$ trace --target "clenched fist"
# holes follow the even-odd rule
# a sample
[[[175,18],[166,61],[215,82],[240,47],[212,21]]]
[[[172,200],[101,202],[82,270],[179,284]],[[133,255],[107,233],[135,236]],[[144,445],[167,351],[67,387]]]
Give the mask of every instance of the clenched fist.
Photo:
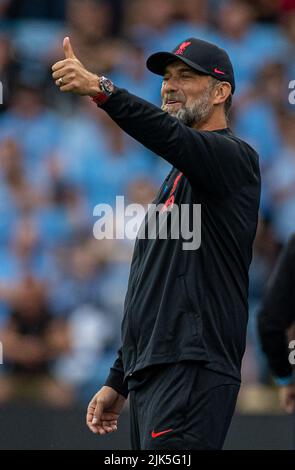
[[[99,87],[99,76],[88,71],[75,55],[72,48],[69,37],[65,37],[63,43],[63,47],[65,55],[65,59],[57,62],[52,66],[52,76],[56,84],[62,92],[72,92],[79,95],[84,95],[95,96],[101,91]]]

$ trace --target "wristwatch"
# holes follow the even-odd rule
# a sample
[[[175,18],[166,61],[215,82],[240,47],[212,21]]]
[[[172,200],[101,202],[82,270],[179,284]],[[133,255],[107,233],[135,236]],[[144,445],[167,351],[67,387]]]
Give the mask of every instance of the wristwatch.
[[[99,85],[102,91],[109,96],[113,93],[114,87],[114,86],[113,82],[109,79],[103,76],[102,76],[100,77],[99,78]]]
[[[101,92],[100,92],[96,95],[92,97],[92,99],[97,105],[101,105],[107,101],[108,99],[112,94],[114,90],[114,86],[113,82],[109,79],[101,75],[98,79]]]

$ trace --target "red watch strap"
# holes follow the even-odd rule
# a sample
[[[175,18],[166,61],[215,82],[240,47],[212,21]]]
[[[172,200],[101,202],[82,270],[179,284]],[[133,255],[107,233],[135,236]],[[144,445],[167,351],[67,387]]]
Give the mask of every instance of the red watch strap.
[[[99,106],[103,104],[108,100],[109,96],[102,92],[101,92],[96,95],[92,97],[92,100]]]

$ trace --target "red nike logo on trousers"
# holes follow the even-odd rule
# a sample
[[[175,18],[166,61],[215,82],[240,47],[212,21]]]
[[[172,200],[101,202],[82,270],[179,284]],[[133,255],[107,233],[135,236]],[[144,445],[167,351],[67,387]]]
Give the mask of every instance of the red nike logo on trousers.
[[[153,431],[152,434],[151,433],[153,439],[158,437],[162,435],[172,431],[174,429],[167,429],[169,430],[165,430],[157,433]]]

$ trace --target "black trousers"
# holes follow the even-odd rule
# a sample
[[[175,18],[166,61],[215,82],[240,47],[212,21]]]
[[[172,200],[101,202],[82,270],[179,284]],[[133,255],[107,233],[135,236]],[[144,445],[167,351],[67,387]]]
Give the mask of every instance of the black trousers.
[[[130,391],[129,398],[130,404],[131,444],[132,450],[181,450],[222,449],[227,432],[233,415],[240,386],[240,382],[232,378],[207,369],[195,361],[186,361],[173,364],[168,364],[152,367],[138,372],[129,385]]]

